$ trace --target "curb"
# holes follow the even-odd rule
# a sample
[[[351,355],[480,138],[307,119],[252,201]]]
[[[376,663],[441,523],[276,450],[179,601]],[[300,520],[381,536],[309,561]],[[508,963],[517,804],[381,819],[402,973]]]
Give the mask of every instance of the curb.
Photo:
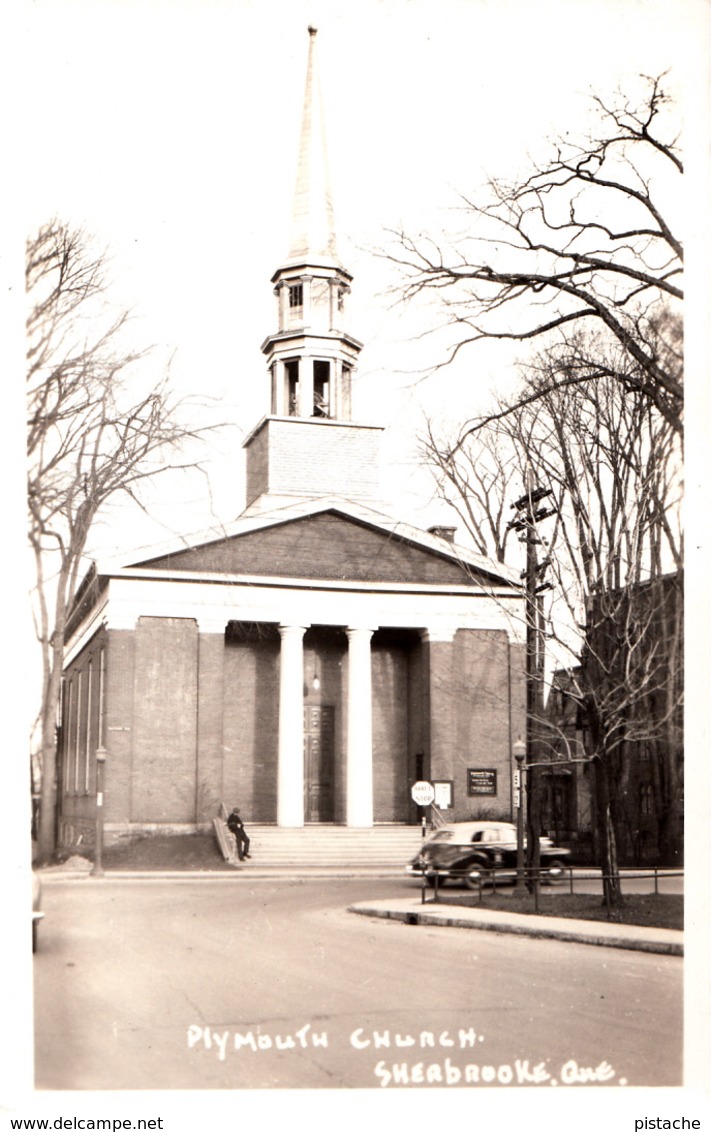
[[[268,879],[308,880],[339,879],[386,879],[401,878],[402,872],[400,867],[363,866],[350,868],[335,866],[331,868],[320,866],[249,866],[233,866],[228,869],[206,870],[120,870],[108,869],[97,875],[90,870],[63,870],[59,867],[39,871],[43,883],[84,881],[103,882],[144,880],[149,881],[243,881],[247,879],[263,880]]]
[[[468,916],[441,911],[425,911],[387,905],[356,904],[349,907],[348,911],[362,915],[396,920],[407,924],[462,928],[551,939],[597,946],[610,947],[683,957],[683,933],[667,929],[660,929],[631,925],[625,928],[618,925],[597,924],[593,927],[591,921],[571,920],[566,922],[554,918],[503,912],[478,914],[474,909]]]

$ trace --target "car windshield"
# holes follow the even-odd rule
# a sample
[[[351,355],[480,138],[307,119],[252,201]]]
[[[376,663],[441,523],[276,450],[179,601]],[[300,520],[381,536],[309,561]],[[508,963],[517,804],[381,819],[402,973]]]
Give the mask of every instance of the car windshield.
[[[452,830],[439,830],[433,835],[432,840],[435,841],[443,841],[451,839],[452,835]]]

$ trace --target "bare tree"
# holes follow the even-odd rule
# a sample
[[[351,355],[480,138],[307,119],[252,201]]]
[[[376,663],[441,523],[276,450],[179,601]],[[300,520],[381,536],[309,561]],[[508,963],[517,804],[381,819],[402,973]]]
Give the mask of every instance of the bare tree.
[[[188,405],[172,398],[165,374],[147,391],[139,365],[147,351],[128,348],[125,341],[128,313],[112,309],[107,292],[107,261],[104,254],[93,251],[88,235],[55,219],[41,228],[27,244],[26,284],[29,310],[27,320],[27,365],[29,484],[29,537],[36,569],[34,600],[36,630],[42,653],[42,687],[37,729],[40,734],[40,811],[37,831],[40,857],[47,860],[55,846],[56,774],[56,734],[61,688],[66,621],[86,566],[85,552],[91,528],[105,504],[122,494],[141,506],[138,490],[143,482],[168,469],[196,467],[194,462],[181,464],[174,454],[204,431],[184,419]]]
[[[432,290],[440,297],[444,321],[455,329],[456,340],[444,365],[466,346],[483,339],[558,341],[561,332],[594,327],[618,348],[607,353],[620,367],[610,368],[588,356],[583,366],[559,366],[550,376],[552,390],[610,377],[627,393],[641,394],[677,432],[682,426],[681,354],[667,312],[680,302],[683,249],[670,218],[683,169],[677,146],[677,127],[661,77],[644,79],[640,95],[617,93],[610,102],[594,97],[599,122],[593,136],[577,144],[565,138],[555,142],[550,158],[518,184],[492,178],[482,200],[462,197],[469,227],[447,246],[433,238],[393,230],[394,250],[384,253],[405,275],[399,291],[407,301]]]
[[[506,428],[490,427],[479,434],[476,445],[462,445],[460,438],[448,443],[436,435],[432,422],[428,421],[425,433],[420,437],[419,456],[434,474],[439,497],[455,510],[464,524],[478,552],[502,563],[507,560],[507,547],[511,534],[507,523],[511,496],[509,489],[521,471],[518,456]]]
[[[583,710],[595,773],[598,844],[610,902],[620,900],[616,841],[622,830],[625,783],[631,751],[657,740],[680,715],[679,641],[662,640],[672,625],[681,627],[676,613],[671,619],[662,607],[682,608],[675,588],[664,581],[665,572],[678,579],[682,566],[680,456],[674,431],[642,395],[623,395],[617,382],[609,379],[546,393],[537,404],[536,427],[521,434],[540,479],[552,485],[559,505],[557,543],[550,558],[558,611],[550,621],[554,636],[561,635],[556,626],[579,626],[579,638],[574,647],[580,665],[569,665],[568,689]],[[550,388],[550,359],[543,359],[533,375],[533,384]],[[678,747],[666,749],[667,765],[677,762]],[[663,710],[651,706],[662,697],[667,701]]]
[[[489,549],[504,545],[505,499],[510,504],[528,470],[530,482],[550,488],[556,508],[524,508],[510,524],[522,540],[546,538],[536,563],[536,582],[527,605],[527,621],[539,643],[545,635],[561,669],[567,669],[565,691],[584,715],[590,743],[587,755],[595,769],[597,840],[610,903],[620,901],[616,838],[624,823],[624,795],[630,750],[657,744],[655,796],[662,828],[668,822],[680,780],[681,628],[679,584],[684,559],[680,525],[681,465],[679,436],[639,390],[627,394],[613,376],[562,387],[556,383],[560,347],[553,347],[528,365],[522,387],[512,406],[499,406],[487,428],[461,436],[453,443],[437,444],[430,429],[426,443],[436,475],[480,546],[483,527],[489,531]],[[536,765],[555,759],[566,738],[542,707],[541,687],[529,689],[529,719]],[[576,334],[567,343],[568,355],[599,358],[611,371],[621,367],[605,339]],[[539,650],[529,672],[537,685],[547,679]],[[539,804],[538,772],[529,772],[534,811]],[[529,530],[530,516],[548,514],[549,523]],[[502,474],[492,481],[490,469],[492,447]],[[545,577],[552,588],[545,596],[536,592]],[[509,565],[515,564],[509,542]]]

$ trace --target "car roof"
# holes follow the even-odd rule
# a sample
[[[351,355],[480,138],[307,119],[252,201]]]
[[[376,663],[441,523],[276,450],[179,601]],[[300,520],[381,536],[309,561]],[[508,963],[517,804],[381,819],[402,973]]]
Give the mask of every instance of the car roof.
[[[504,820],[499,821],[491,820],[484,821],[475,821],[452,823],[444,824],[432,832],[434,833],[449,832],[455,835],[471,836],[476,832],[491,829],[505,828],[513,831],[516,827],[511,822]]]
[[[513,825],[513,822],[507,822],[505,817],[499,822],[448,822],[444,825],[439,826],[439,830],[497,830],[499,825]]]

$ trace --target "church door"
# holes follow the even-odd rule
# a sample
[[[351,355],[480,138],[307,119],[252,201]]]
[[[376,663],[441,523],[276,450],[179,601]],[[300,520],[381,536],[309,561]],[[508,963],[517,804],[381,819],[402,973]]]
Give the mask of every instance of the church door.
[[[304,755],[305,761],[304,772],[305,822],[332,822],[334,818],[334,706],[310,706],[304,708]]]

